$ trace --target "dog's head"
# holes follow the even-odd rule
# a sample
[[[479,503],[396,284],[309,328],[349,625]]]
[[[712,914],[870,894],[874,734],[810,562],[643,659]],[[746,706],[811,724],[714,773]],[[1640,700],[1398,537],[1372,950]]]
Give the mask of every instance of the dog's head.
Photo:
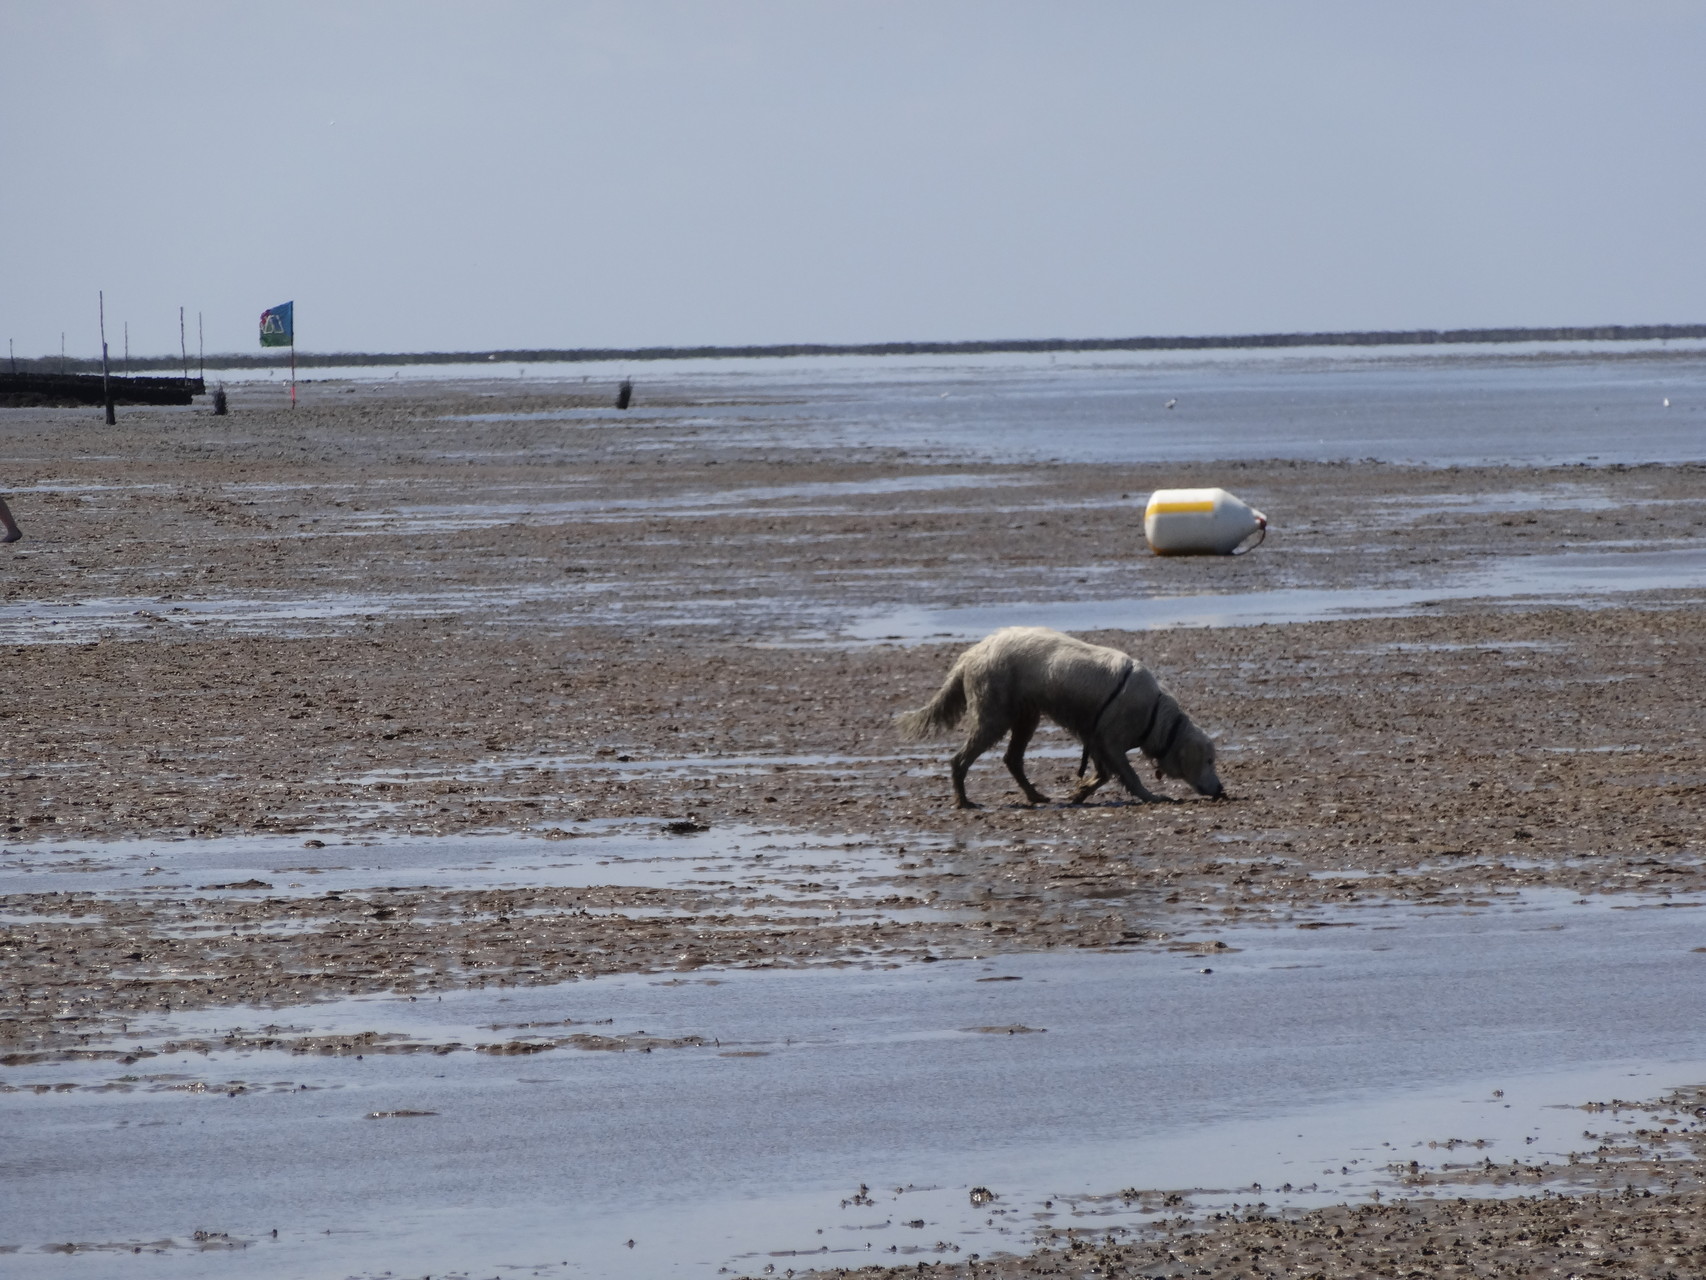
[[[1200,794],[1219,800],[1225,793],[1215,768],[1216,754],[1212,740],[1193,723],[1187,722],[1181,729],[1173,746],[1156,764],[1158,777],[1173,777],[1188,783]]]

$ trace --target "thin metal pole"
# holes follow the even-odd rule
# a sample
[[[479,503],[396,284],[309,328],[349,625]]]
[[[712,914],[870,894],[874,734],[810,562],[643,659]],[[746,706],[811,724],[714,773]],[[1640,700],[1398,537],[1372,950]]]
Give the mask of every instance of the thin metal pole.
[[[205,350],[203,320],[202,314],[198,309],[198,375],[205,383]]]
[[[182,381],[187,384],[187,348],[184,315],[184,308],[180,305],[180,340],[182,364]]]
[[[124,321],[124,328],[125,377],[130,377],[130,355],[128,337],[128,321]]]
[[[62,330],[61,341],[61,375],[65,373],[66,354],[65,353],[65,334]]]
[[[13,344],[14,339],[8,338],[10,364],[12,373],[16,375],[16,367],[15,350]]]
[[[102,353],[103,392],[106,425],[115,425],[116,421],[111,387],[108,354],[108,345],[105,338],[104,323],[104,289],[99,294],[99,325]]]
[[[291,385],[290,392],[292,409],[296,408],[297,402],[296,375],[296,355],[294,339],[294,325],[292,321],[292,338],[290,346],[291,354]]]

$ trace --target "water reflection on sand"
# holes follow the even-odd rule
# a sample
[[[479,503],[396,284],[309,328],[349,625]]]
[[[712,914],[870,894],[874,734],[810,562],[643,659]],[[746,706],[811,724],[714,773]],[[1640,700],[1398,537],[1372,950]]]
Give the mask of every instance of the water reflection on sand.
[[[1342,930],[1226,929],[1210,972],[1198,956],[1164,953],[1018,955],[902,969],[637,975],[562,986],[461,991],[416,1001],[370,997],[285,1011],[228,1009],[178,1013],[129,1037],[152,1057],[57,1062],[6,1071],[11,1214],[16,1275],[49,1275],[46,1241],[182,1238],[199,1225],[254,1242],[241,1256],[241,1274],[493,1266],[493,1258],[573,1260],[560,1274],[601,1276],[758,1270],[771,1258],[942,1257],[1029,1247],[1035,1232],[1070,1226],[1135,1226],[1162,1212],[1322,1203],[1399,1187],[1390,1166],[1560,1156],[1580,1145],[1582,1101],[1653,1095],[1706,1073],[1686,1010],[1698,1004],[1697,923],[1680,911],[1615,911],[1542,894],[1481,911],[1385,911]],[[255,1036],[331,1038],[379,1032],[366,1046],[254,1049]],[[174,1275],[231,1274],[229,1262],[177,1247]],[[146,1126],[151,1159],[139,1164],[124,1155]],[[475,1049],[519,1039],[541,1046],[527,1053]],[[1557,990],[1569,989],[1572,1018],[1554,1016]],[[972,1205],[971,1186],[995,1189],[997,1201]],[[399,1053],[399,1037],[439,1051]]]

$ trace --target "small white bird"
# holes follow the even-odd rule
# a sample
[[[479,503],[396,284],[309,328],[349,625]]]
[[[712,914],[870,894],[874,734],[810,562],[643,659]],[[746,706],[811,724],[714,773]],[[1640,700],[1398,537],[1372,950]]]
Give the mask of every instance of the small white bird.
[[[1164,407],[1169,410],[1173,409],[1177,403],[1177,398],[1172,398],[1167,401]]]
[[[1670,406],[1670,401],[1668,398],[1664,398],[1662,402],[1662,407],[1669,408]]]

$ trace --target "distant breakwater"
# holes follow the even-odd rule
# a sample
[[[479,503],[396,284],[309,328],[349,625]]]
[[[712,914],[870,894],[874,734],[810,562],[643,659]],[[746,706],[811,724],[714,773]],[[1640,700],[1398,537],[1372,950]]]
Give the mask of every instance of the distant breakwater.
[[[818,356],[894,356],[1119,351],[1222,350],[1315,347],[1410,346],[1600,341],[1613,342],[1706,338],[1706,324],[1681,325],[1612,325],[1538,328],[1486,328],[1441,330],[1365,331],[1079,339],[1060,338],[827,344],[805,343],[731,346],[664,346],[632,348],[527,349],[429,352],[296,352],[298,368],[498,363],[533,364]],[[207,357],[206,363],[216,369],[248,369],[287,366],[289,353],[273,352],[231,353]],[[41,357],[17,362],[19,370],[85,372],[99,369],[99,360]],[[131,358],[129,366],[139,369],[178,368],[179,358]]]

